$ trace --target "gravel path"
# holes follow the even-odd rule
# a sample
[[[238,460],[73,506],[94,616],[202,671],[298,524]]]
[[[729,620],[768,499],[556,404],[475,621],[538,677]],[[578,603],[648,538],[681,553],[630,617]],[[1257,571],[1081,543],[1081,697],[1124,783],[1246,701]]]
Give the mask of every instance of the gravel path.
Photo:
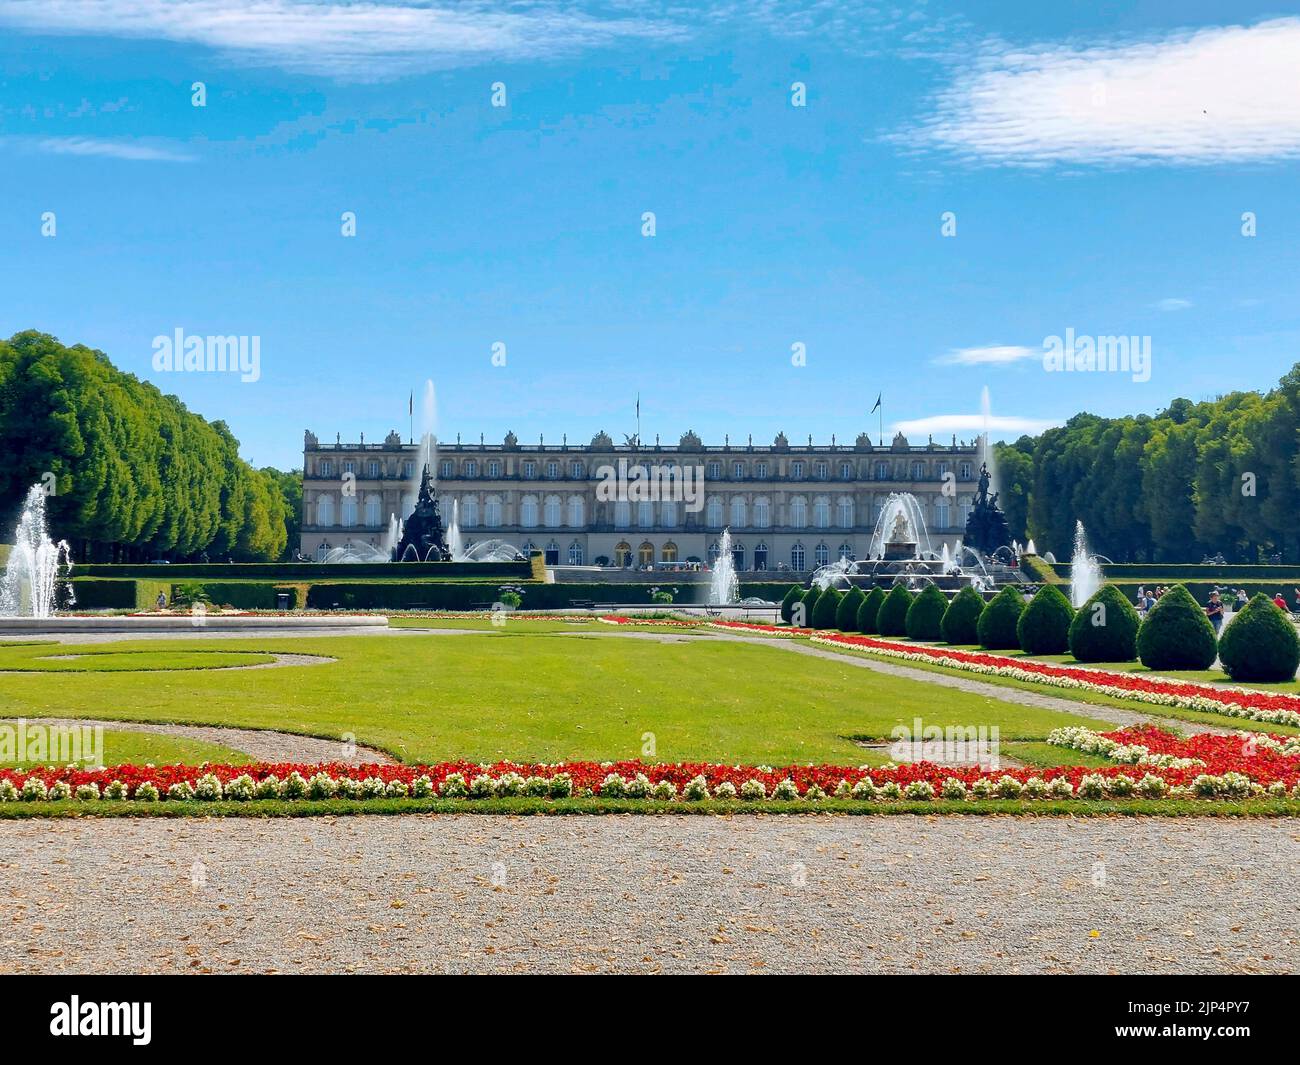
[[[308,666],[332,663],[338,660],[329,656],[265,651],[257,651],[253,653],[269,655],[274,661],[260,663],[237,665],[203,667],[205,671],[217,672],[222,671],[279,668],[290,666]],[[42,661],[80,661],[93,656],[88,653],[39,656]],[[148,668],[129,671],[138,673],[177,672],[173,670]],[[38,671],[28,670],[0,670],[0,674],[30,673]]]
[[[337,761],[352,764],[394,763],[395,759],[381,750],[352,744],[346,746],[342,739],[334,740],[299,735],[280,731],[180,724],[87,719],[49,718],[27,718],[29,724],[76,726],[101,726],[106,729],[157,734],[211,742],[233,749],[259,761],[316,763]]]
[[[1300,970],[1300,904],[1294,891],[1300,820],[869,816],[809,817],[614,816],[509,818],[481,815],[300,819],[131,819],[25,820],[0,823],[0,889],[8,918],[0,928],[0,970],[8,972],[679,972],[1250,973]]]

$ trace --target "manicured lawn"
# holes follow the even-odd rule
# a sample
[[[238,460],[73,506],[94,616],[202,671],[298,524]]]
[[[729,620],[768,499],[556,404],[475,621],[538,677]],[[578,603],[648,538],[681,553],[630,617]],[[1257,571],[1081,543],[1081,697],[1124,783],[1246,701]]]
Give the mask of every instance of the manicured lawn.
[[[272,655],[254,652],[231,652],[224,650],[173,650],[165,645],[154,644],[146,649],[123,651],[121,645],[114,644],[98,648],[85,645],[54,646],[44,645],[10,649],[12,645],[0,645],[0,672],[11,671],[33,672],[177,670],[212,669],[274,662]]]
[[[105,766],[125,764],[148,764],[159,765],[180,763],[197,764],[202,762],[244,764],[253,761],[247,755],[217,744],[198,740],[136,732],[105,729],[103,736],[104,744],[103,754]],[[18,767],[31,768],[31,763],[0,760],[0,766],[8,768]]]
[[[1057,766],[1081,766],[1098,767],[1111,766],[1115,763],[1104,757],[1036,741],[1018,741],[1001,744],[1000,753],[1006,757],[1022,763],[1027,766],[1036,766],[1045,768]]]
[[[607,634],[617,632],[616,627],[593,618],[589,621],[566,619],[562,620],[533,616],[504,614],[499,624],[482,617],[452,618],[418,617],[393,617],[389,619],[389,628],[467,630],[498,633],[515,633],[539,634],[563,632],[602,632]],[[693,627],[665,625],[637,625],[633,631],[689,635],[704,631]]]
[[[896,725],[998,726],[1003,740],[1044,738],[1053,727],[1077,723],[1105,729],[1104,722],[1001,701],[746,642],[662,641],[590,635],[530,634],[509,628],[475,635],[270,638],[114,643],[113,654],[142,651],[141,662],[197,651],[290,651],[335,657],[337,662],[262,670],[8,674],[0,685],[0,716],[49,715],[190,722],[272,728],[330,737],[350,733],[407,761],[615,759],[640,757],[657,761],[702,760],[768,764],[815,762],[860,764],[871,760],[848,736],[887,738]]]

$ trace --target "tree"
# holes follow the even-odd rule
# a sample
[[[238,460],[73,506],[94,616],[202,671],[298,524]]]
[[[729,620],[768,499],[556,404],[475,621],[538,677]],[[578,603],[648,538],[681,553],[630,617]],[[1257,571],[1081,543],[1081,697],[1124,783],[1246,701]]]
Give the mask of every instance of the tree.
[[[1135,609],[1123,593],[1113,585],[1103,585],[1076,613],[1069,632],[1069,649],[1074,658],[1081,662],[1125,662],[1134,660],[1137,654],[1136,643],[1140,620]]]
[[[1224,631],[1219,641],[1219,657],[1225,672],[1234,681],[1277,682],[1294,680],[1300,661],[1300,640],[1290,619],[1263,593],[1258,593],[1233,618]]]
[[[1014,649],[1019,647],[1017,624],[1024,607],[1023,595],[1015,586],[1007,585],[984,608],[977,622],[977,633],[980,646],[986,649]]]
[[[906,633],[909,638],[925,641],[938,641],[941,637],[941,622],[948,605],[947,597],[935,584],[929,584],[917,595],[908,608],[905,620]]]
[[[977,627],[978,620],[985,607],[985,602],[981,594],[971,585],[967,585],[958,592],[949,603],[941,621],[941,635],[943,640],[950,644],[967,645],[979,643]]]
[[[1068,600],[1055,584],[1045,584],[1025,607],[1017,622],[1017,637],[1020,648],[1029,654],[1036,655],[1063,654],[1068,648],[1069,629],[1075,613]]]
[[[876,586],[867,594],[859,609],[856,624],[856,631],[865,634],[876,634],[878,630],[878,618],[879,612],[886,598],[886,594],[881,587]]]
[[[837,610],[836,621],[836,628],[843,632],[857,632],[857,620],[859,611],[866,598],[866,594],[855,584],[842,598]]]
[[[896,583],[885,598],[879,609],[876,622],[877,629],[882,636],[906,636],[906,618],[913,599],[912,595],[906,587],[900,583]]]
[[[815,584],[804,592],[797,607],[792,610],[792,622],[796,627],[807,628],[813,627],[813,612],[822,590]]]
[[[780,615],[783,622],[788,625],[792,623],[792,613],[794,604],[802,598],[803,590],[800,585],[792,584],[783,598],[780,607]]]
[[[1151,670],[1207,670],[1213,665],[1218,650],[1215,632],[1205,612],[1183,585],[1170,586],[1148,613],[1138,630],[1136,647],[1139,659]]]
[[[819,630],[832,629],[836,627],[837,612],[843,597],[837,589],[828,586],[818,597],[812,616],[812,627]]]

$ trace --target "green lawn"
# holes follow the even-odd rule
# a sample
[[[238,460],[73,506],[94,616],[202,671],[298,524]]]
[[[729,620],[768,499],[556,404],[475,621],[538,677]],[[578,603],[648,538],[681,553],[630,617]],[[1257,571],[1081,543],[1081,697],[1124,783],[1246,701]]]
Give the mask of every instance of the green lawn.
[[[926,726],[998,726],[1003,740],[1042,739],[1054,727],[1078,723],[1106,729],[1106,723],[964,693],[919,680],[889,677],[849,665],[746,642],[660,641],[589,635],[532,634],[510,626],[475,635],[269,638],[114,643],[111,652],[149,668],[199,652],[289,651],[332,656],[335,663],[248,671],[87,672],[80,670],[6,675],[0,685],[0,714],[176,721],[272,728],[330,737],[349,733],[411,762],[456,758],[540,760],[645,758],[658,761],[701,760],[764,763],[870,761],[849,735],[888,739],[891,729],[919,717]],[[24,650],[0,648],[0,666]]]
[[[150,764],[159,765],[179,763],[194,764],[203,762],[244,764],[251,761],[247,755],[217,744],[198,740],[129,731],[105,729],[103,736],[104,744],[103,754],[105,766],[124,764]],[[30,767],[29,763],[0,760],[0,767]]]
[[[123,650],[121,645],[113,644],[99,647],[80,645],[63,646],[31,645],[19,649],[12,645],[0,645],[0,671],[43,672],[86,671],[90,672],[215,669],[274,662],[274,658],[266,653],[217,650],[170,650],[155,644],[144,650]]]

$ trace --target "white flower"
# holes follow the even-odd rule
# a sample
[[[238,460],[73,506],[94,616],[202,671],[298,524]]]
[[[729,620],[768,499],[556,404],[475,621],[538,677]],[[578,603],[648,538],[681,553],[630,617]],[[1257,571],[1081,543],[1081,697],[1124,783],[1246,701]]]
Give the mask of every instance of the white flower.
[[[361,794],[364,799],[370,799],[381,798],[385,796],[387,788],[386,784],[380,777],[370,776],[363,779],[361,783]]]
[[[671,780],[663,779],[654,784],[651,790],[650,794],[653,799],[660,801],[674,800],[677,796],[677,787]]]
[[[212,801],[221,799],[223,795],[223,788],[221,782],[214,774],[209,773],[200,776],[196,782],[194,790],[195,797],[201,800]]]
[[[1164,779],[1148,772],[1137,782],[1137,791],[1146,798],[1161,798],[1168,790],[1168,784]]]
[[[761,800],[766,798],[766,791],[765,787],[761,781],[755,778],[751,778],[743,782],[740,791],[740,795],[742,799],[750,801]]]
[[[609,773],[604,779],[600,787],[600,796],[610,798],[622,798],[626,793],[626,782],[621,775],[614,773]]]
[[[973,782],[970,789],[971,793],[977,798],[981,799],[985,799],[990,797],[994,794],[995,786],[993,781],[986,777],[980,777]]]
[[[943,798],[951,800],[963,800],[967,797],[968,789],[963,781],[955,777],[950,777],[944,780],[941,789],[941,794]]]
[[[880,793],[884,798],[891,799],[898,799],[902,797],[902,787],[895,781],[889,781],[880,788]]]
[[[773,790],[772,798],[785,801],[794,800],[799,799],[799,793],[795,784],[790,778],[785,778],[776,785]]]
[[[337,784],[334,778],[323,772],[317,772],[308,780],[307,793],[311,799],[326,799],[331,798],[337,793]]]
[[[188,782],[183,781],[174,783],[167,788],[167,796],[169,800],[186,801],[194,799],[195,795],[195,788]]]
[[[550,788],[549,793],[551,798],[566,798],[572,796],[573,792],[572,777],[567,773],[560,773],[550,778]]]
[[[256,799],[267,799],[278,798],[280,793],[280,780],[273,774],[265,777],[257,782],[255,790]]]
[[[809,801],[819,801],[826,799],[826,794],[822,788],[816,783],[812,783],[805,789],[804,798]]]
[[[441,786],[440,793],[443,797],[454,798],[460,798],[468,795],[468,787],[463,775],[458,772],[453,772],[446,777]]]
[[[479,774],[474,777],[469,786],[469,797],[474,798],[488,798],[494,796],[496,789],[496,782],[486,774]]]
[[[549,794],[550,786],[549,780],[545,777],[538,775],[533,775],[528,777],[525,783],[525,793],[530,796],[537,797],[544,797]]]
[[[847,779],[842,778],[833,791],[834,798],[845,799],[853,796],[853,790]]]
[[[280,797],[287,799],[301,799],[307,794],[307,781],[296,769],[280,784]]]
[[[1048,787],[1050,792],[1053,797],[1062,798],[1068,798],[1073,796],[1074,792],[1073,786],[1065,776],[1058,776],[1050,781]]]
[[[405,782],[397,779],[394,779],[387,784],[385,790],[385,796],[389,798],[405,798],[408,794],[408,788]]]
[[[522,775],[516,772],[511,771],[503,774],[497,779],[496,794],[502,797],[518,796],[524,794],[526,782]]]
[[[1127,797],[1135,793],[1137,783],[1133,778],[1125,774],[1118,774],[1107,781],[1107,789],[1110,794],[1117,797]]]
[[[631,781],[627,782],[625,793],[629,798],[645,798],[649,796],[651,789],[651,784],[648,778],[644,774],[638,772]]]
[[[8,779],[0,780],[0,802],[16,801],[20,798],[20,794],[17,788],[12,781]]]
[[[251,776],[246,773],[231,779],[225,786],[225,793],[228,798],[239,801],[247,801],[252,799],[256,793],[256,785]]]
[[[363,798],[363,782],[348,776],[344,776],[336,780],[337,795],[342,798],[353,799]]]
[[[724,781],[714,789],[714,794],[715,798],[728,800],[735,799],[737,792],[734,784],[729,781]]]
[[[159,800],[160,796],[159,790],[153,782],[145,781],[136,786],[133,793],[132,798],[136,801],[154,802]]]
[[[905,798],[913,800],[931,800],[934,796],[935,790],[932,784],[928,781],[918,780],[908,784],[904,792]]]
[[[100,791],[98,786],[93,783],[83,783],[75,789],[75,798],[82,801],[98,800],[100,797]]]
[[[1104,797],[1106,789],[1106,781],[1104,777],[1098,774],[1087,774],[1081,777],[1077,792],[1079,797],[1089,799],[1099,799]]]
[[[427,774],[423,774],[414,779],[412,784],[410,793],[413,798],[423,799],[431,797],[434,791],[431,778]]]
[[[874,782],[869,775],[861,778],[852,786],[851,793],[853,799],[860,800],[870,800],[875,798],[878,794],[878,790]]]
[[[700,801],[708,798],[710,794],[706,779],[703,775],[697,775],[684,786],[682,794],[687,801]]]
[[[1012,777],[1004,775],[997,780],[995,788],[998,797],[1007,799],[1020,797],[1023,790],[1023,786],[1020,781]]]

